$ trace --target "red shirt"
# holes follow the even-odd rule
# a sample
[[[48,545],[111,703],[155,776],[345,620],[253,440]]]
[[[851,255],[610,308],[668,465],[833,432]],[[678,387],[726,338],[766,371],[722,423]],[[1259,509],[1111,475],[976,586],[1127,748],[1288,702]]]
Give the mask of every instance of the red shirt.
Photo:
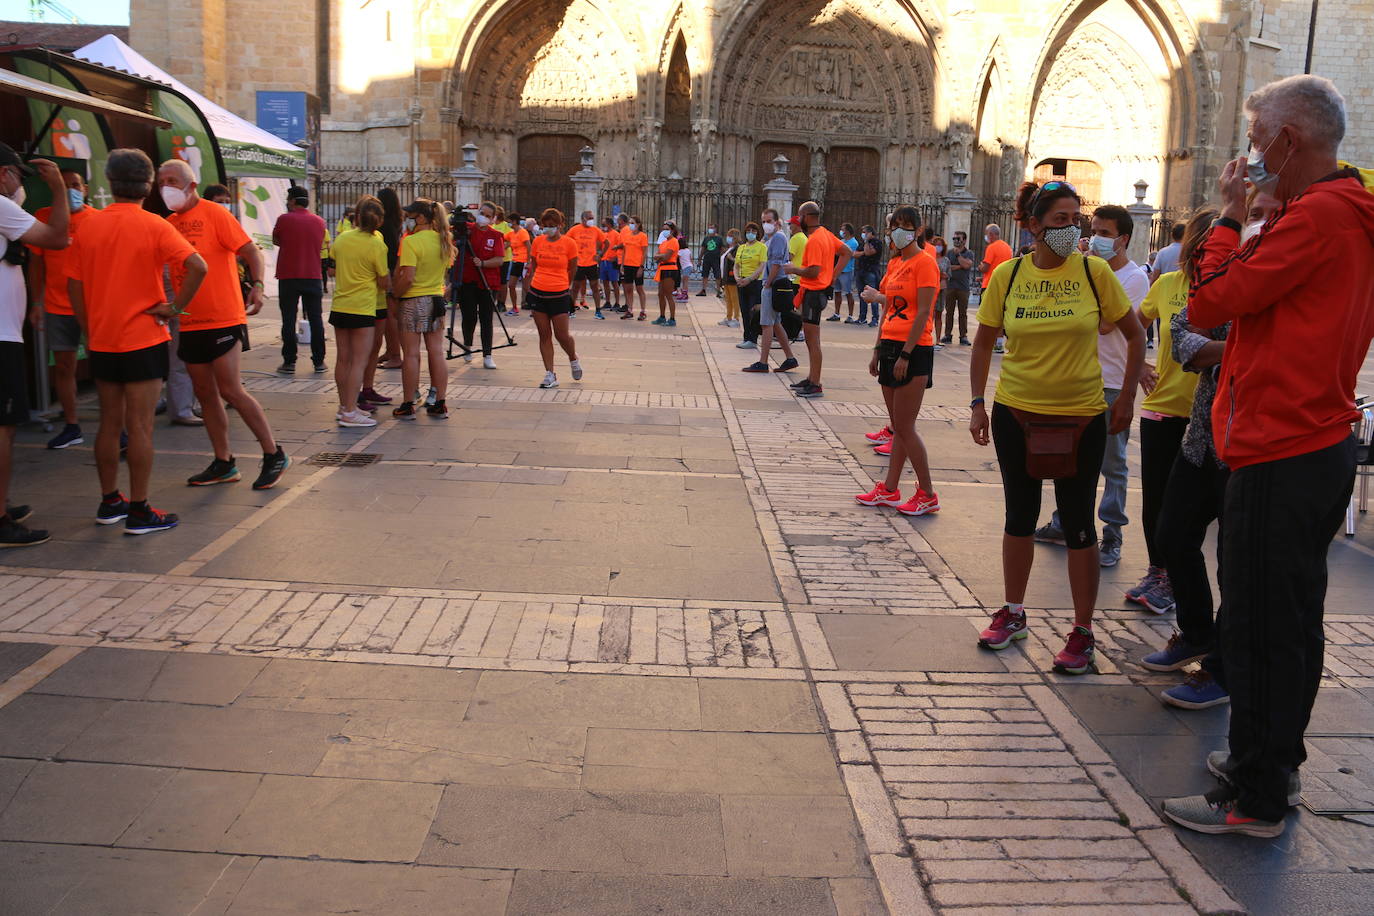
[[[476,262],[504,256],[504,235],[493,228],[469,225],[468,236],[471,250],[466,246],[459,246],[457,258],[462,264],[462,273],[461,282],[479,284]],[[500,287],[501,266],[483,268],[482,271],[487,287],[494,290]]]
[[[277,279],[321,279],[320,253],[323,248],[326,228],[324,220],[307,209],[290,210],[278,217],[273,232],[273,241],[278,247],[277,261],[275,275]]]

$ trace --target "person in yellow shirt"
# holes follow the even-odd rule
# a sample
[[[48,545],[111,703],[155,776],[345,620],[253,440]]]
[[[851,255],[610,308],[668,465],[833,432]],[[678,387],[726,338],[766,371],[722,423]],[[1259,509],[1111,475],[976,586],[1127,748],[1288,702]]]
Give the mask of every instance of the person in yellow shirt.
[[[384,213],[380,200],[365,195],[351,211],[355,214],[356,228],[348,228],[337,235],[331,250],[335,288],[328,321],[335,329],[336,352],[335,379],[340,401],[336,421],[340,427],[365,428],[378,425],[359,400],[363,382],[364,369],[370,357],[374,337],[377,333],[376,318],[379,296],[388,290],[390,274],[387,261],[387,248],[380,233]]]
[[[507,237],[513,228],[503,208],[497,205],[495,218],[491,225],[492,230],[502,233],[503,241],[503,261],[500,274],[501,286],[497,293],[497,309],[504,309],[513,258],[511,246]]]
[[[740,323],[743,329],[742,340],[736,347],[746,349],[756,343],[761,332],[760,320],[754,309],[761,304],[765,265],[767,258],[767,247],[763,240],[763,230],[758,222],[751,221],[745,225],[743,240],[738,246],[735,252],[732,280],[737,284],[737,294]]]
[[[1056,180],[1041,187],[1027,182],[1018,196],[1016,217],[1036,238],[1032,253],[1003,263],[991,275],[977,315],[979,325],[971,357],[971,433],[976,445],[994,442],[1003,481],[1005,520],[1002,549],[1005,602],[978,641],[986,649],[999,650],[1028,635],[1024,601],[1034,556],[1034,532],[1040,507],[1043,476],[1054,473],[1056,500],[1068,549],[1068,570],[1075,625],[1054,661],[1055,671],[1079,675],[1092,669],[1094,650],[1093,619],[1100,574],[1093,506],[1108,434],[1129,428],[1134,411],[1134,394],[1144,363],[1144,332],[1119,281],[1106,261],[1079,253],[1081,199],[1071,185]],[[1127,341],[1127,363],[1122,391],[1108,413],[1097,346],[1099,332],[1118,328]],[[984,400],[994,343],[1004,332],[1008,341],[990,414]],[[1075,471],[1059,478],[1060,469],[1040,470],[1057,456]]]
[[[399,258],[392,282],[392,294],[398,301],[398,319],[403,351],[402,380],[402,398],[392,415],[401,420],[414,420],[416,416],[411,399],[417,391],[421,348],[427,351],[431,383],[435,391],[435,403],[427,406],[428,414],[437,419],[447,419],[446,395],[448,375],[444,353],[445,279],[456,254],[448,217],[442,205],[420,197],[405,208],[408,232],[401,241]]]

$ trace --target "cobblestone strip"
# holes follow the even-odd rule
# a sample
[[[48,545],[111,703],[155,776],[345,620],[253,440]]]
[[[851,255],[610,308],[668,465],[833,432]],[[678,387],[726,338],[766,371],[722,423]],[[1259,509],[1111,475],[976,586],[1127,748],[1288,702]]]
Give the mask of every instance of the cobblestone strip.
[[[802,664],[797,635],[780,605],[769,603],[538,595],[415,589],[357,589],[353,587],[92,572],[27,570],[0,574],[0,596],[5,596],[0,638],[61,637],[82,644],[119,644],[331,658],[344,653],[352,660],[424,659],[424,664],[568,671],[617,671],[705,676],[730,670],[736,676],[799,677]]]
[[[930,899],[942,912],[1037,912],[1038,908],[1128,906],[1132,912],[1237,913],[1241,908],[1201,869],[1052,690],[1044,685],[880,682],[818,684],[822,706],[840,752],[846,779],[871,851],[912,857]]]
[[[656,392],[596,390],[570,387],[553,389],[525,388],[451,384],[448,390],[448,401],[554,404],[571,404],[597,406],[621,406],[645,408],[705,409],[714,410],[720,407],[715,396]],[[252,391],[298,394],[330,394],[336,390],[333,381],[252,376],[244,379],[245,387]],[[400,384],[380,383],[378,391],[392,396],[400,394]]]

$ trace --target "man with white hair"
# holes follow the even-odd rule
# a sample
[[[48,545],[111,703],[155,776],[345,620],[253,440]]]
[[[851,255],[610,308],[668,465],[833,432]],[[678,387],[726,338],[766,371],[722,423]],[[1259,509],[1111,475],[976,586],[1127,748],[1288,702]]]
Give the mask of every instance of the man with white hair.
[[[1207,766],[1223,783],[1207,795],[1167,800],[1163,810],[1173,821],[1199,832],[1278,836],[1288,808],[1299,801],[1298,767],[1305,761],[1304,737],[1323,668],[1323,617],[1329,544],[1340,526],[1352,493],[1355,467],[1355,381],[1374,335],[1374,200],[1357,171],[1337,161],[1346,123],[1345,101],[1329,79],[1303,75],[1280,80],[1254,91],[1245,103],[1253,155],[1228,163],[1219,179],[1223,210],[1201,247],[1188,307],[1190,323],[1205,328],[1231,322],[1212,418],[1218,457],[1232,468],[1223,510],[1222,579],[1224,606],[1218,620],[1219,646],[1231,699],[1229,750],[1209,754]],[[1284,203],[1259,230],[1242,241],[1247,180]]]

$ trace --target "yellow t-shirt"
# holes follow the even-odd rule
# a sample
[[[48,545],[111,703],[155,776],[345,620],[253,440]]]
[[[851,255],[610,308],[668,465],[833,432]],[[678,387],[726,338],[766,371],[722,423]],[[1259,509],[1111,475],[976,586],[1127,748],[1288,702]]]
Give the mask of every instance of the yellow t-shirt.
[[[1048,271],[1037,268],[1029,256],[1005,262],[994,270],[976,316],[980,325],[1003,328],[1008,341],[994,400],[1007,406],[1044,414],[1088,417],[1107,410],[1097,346],[1100,316],[1114,323],[1132,311],[1130,300],[1106,261],[1073,252],[1060,267]],[[1098,299],[1094,298],[1084,265],[1092,271]],[[1008,283],[1018,260],[1021,265],[1016,273],[1015,288],[1008,292]]]
[[[793,232],[788,241],[789,251],[791,264],[799,268],[803,267],[804,254],[808,237],[798,229]],[[798,282],[794,277],[793,282]]]
[[[760,241],[742,243],[736,248],[735,263],[735,273],[741,282],[745,280],[766,261],[767,251],[766,245]],[[757,279],[763,279],[761,274]]]
[[[512,231],[511,225],[503,219],[491,225],[492,229],[500,233],[504,239],[507,234]],[[512,260],[512,254],[509,242],[504,243],[504,250],[503,261],[508,262]]]
[[[404,295],[405,299],[424,296],[442,296],[444,292],[444,276],[447,265],[442,258],[438,234],[433,229],[425,229],[404,237],[401,242],[398,267],[415,267],[415,275],[411,285]]]
[[[340,313],[358,315],[375,315],[379,305],[377,279],[386,277],[388,273],[386,245],[379,233],[367,233],[354,229],[349,229],[340,234],[332,244],[332,255],[335,261],[335,288],[331,309]],[[381,307],[386,307],[383,297]]]
[[[1157,385],[1141,404],[1141,408],[1176,417],[1190,417],[1198,378],[1197,374],[1184,371],[1173,356],[1171,325],[1172,318],[1188,305],[1189,283],[1182,271],[1173,271],[1161,277],[1152,287],[1140,307],[1141,314],[1149,320],[1160,319],[1160,345],[1157,362]]]

